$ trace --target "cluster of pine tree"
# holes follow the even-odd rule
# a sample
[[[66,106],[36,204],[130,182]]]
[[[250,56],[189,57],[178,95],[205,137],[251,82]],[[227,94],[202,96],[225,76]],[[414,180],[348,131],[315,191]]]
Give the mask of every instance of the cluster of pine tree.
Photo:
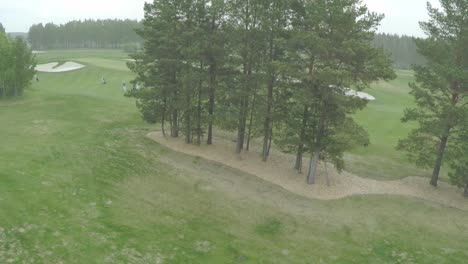
[[[128,94],[137,98],[137,105],[146,121],[154,123],[160,122],[163,133],[175,137],[183,135],[187,144],[200,144],[205,137],[207,144],[213,144],[213,126],[237,132],[236,152],[248,151],[252,137],[261,137],[263,142],[262,160],[267,161],[272,141],[279,145],[282,149],[297,155],[295,168],[301,172],[303,155],[310,154],[308,182],[313,184],[315,169],[319,160],[332,162],[340,171],[343,167],[343,152],[353,147],[370,143],[367,132],[352,119],[352,114],[366,106],[366,100],[346,95],[347,88],[362,90],[375,80],[395,78],[390,61],[381,48],[377,48],[372,44],[376,29],[383,16],[371,12],[358,0],[241,0],[161,0],[145,6],[145,16],[142,29],[137,31],[144,40],[144,50],[133,56],[136,62],[127,64],[137,75],[135,82],[142,83],[144,88]]]
[[[436,187],[438,183],[440,170],[445,161],[450,169],[449,175],[453,184],[464,188],[464,195],[468,198],[468,48],[468,1],[440,0],[442,9],[433,8],[429,3],[428,10],[430,20],[420,24],[428,38],[416,41],[418,52],[424,56],[427,61],[424,65],[414,66],[415,76],[415,82],[410,84],[411,92],[415,99],[416,107],[406,109],[403,121],[408,122],[413,121],[420,125],[410,133],[407,138],[400,141],[398,147],[402,150],[406,151],[410,160],[420,167],[433,169],[431,184]]]
[[[33,49],[41,50],[48,49],[90,48],[121,48],[124,44],[141,42],[141,38],[136,34],[135,30],[141,26],[139,22],[135,20],[128,20],[109,19],[105,20],[95,20],[73,21],[61,25],[57,25],[52,23],[48,23],[44,25],[41,23],[30,27],[28,35],[28,39]]]
[[[417,38],[408,36],[401,36],[393,34],[384,34],[380,33],[375,36],[373,43],[378,47],[382,46],[388,55],[389,53],[392,60],[394,68],[399,69],[411,69],[412,65],[423,65],[426,61],[423,56],[419,54],[416,44]]]
[[[5,36],[4,27],[0,23],[0,99],[3,98],[21,96],[24,90],[30,83],[35,72],[35,59],[26,42],[20,38],[16,38],[15,40],[10,40]]]

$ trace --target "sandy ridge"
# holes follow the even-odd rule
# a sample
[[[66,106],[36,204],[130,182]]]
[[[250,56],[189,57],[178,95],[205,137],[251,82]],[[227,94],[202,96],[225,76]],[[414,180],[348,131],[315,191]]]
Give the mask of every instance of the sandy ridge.
[[[323,175],[323,166],[319,166],[319,171],[315,185],[306,185],[305,180],[305,175],[298,175],[292,168],[294,156],[275,151],[272,152],[269,161],[261,162],[259,149],[253,149],[249,152],[243,153],[239,156],[234,153],[234,145],[231,141],[219,138],[213,139],[216,143],[211,146],[203,145],[199,147],[185,144],[182,139],[164,138],[161,132],[151,132],[147,137],[173,150],[187,154],[222,163],[230,167],[238,169],[280,186],[289,191],[305,197],[323,200],[330,200],[343,198],[356,195],[379,194],[409,196],[468,211],[468,200],[462,197],[458,189],[446,183],[441,182],[436,190],[428,184],[428,179],[420,177],[408,177],[400,180],[390,181],[379,181],[360,177],[347,172],[339,174],[329,166],[329,171],[331,186],[326,186],[325,179]]]

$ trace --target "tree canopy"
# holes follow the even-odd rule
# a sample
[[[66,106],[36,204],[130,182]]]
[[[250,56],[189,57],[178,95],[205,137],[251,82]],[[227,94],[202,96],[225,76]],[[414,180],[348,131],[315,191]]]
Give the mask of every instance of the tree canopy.
[[[464,129],[468,113],[468,76],[466,72],[468,65],[468,19],[466,15],[468,10],[468,2],[464,1],[441,0],[442,10],[435,8],[428,4],[429,21],[420,23],[428,38],[415,41],[419,52],[426,58],[426,64],[414,67],[416,81],[410,85],[412,94],[415,99],[416,107],[407,109],[402,120],[405,122],[416,121],[420,126],[413,130],[407,138],[400,141],[399,148],[406,151],[411,161],[420,166],[433,168],[431,184],[437,186],[440,170],[444,160],[452,157],[444,155],[446,151],[450,152],[458,147],[456,141],[451,141],[451,137],[459,137]]]
[[[312,157],[308,175],[309,183],[313,183],[313,176],[318,159],[331,162],[340,170],[344,167],[343,152],[356,146],[369,144],[367,132],[353,120],[352,114],[366,106],[366,101],[357,97],[347,96],[345,91],[350,88],[362,90],[375,80],[395,78],[391,63],[381,47],[375,47],[372,43],[382,16],[371,12],[358,0],[318,1],[254,0],[241,1],[233,0],[161,0],[145,6],[145,15],[139,35],[145,40],[143,52],[133,55],[135,61],[127,64],[138,76],[134,82],[143,84],[143,88],[130,91],[128,95],[138,98],[137,105],[146,121],[153,123],[160,122],[162,131],[166,135],[166,123],[170,128],[170,135],[176,137],[183,133],[186,142],[200,144],[206,130],[208,144],[212,144],[212,126],[237,132],[235,152],[249,151],[251,137],[263,136],[262,160],[267,160],[272,142],[279,144],[285,151],[297,152],[296,170],[301,171],[303,155],[309,153]]]
[[[0,98],[22,96],[24,89],[28,87],[32,79],[35,72],[35,60],[26,42],[20,38],[14,40],[10,40],[2,33],[0,33]]]

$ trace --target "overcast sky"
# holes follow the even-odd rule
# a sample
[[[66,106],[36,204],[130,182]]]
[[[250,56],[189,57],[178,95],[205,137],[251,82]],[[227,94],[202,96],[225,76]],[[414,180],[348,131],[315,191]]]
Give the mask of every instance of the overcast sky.
[[[40,22],[45,23],[49,22],[62,23],[77,19],[94,18],[120,18],[141,19],[143,16],[143,5],[145,1],[150,2],[150,0],[0,0],[0,23],[2,23],[8,32],[27,32],[31,25]],[[379,32],[403,34],[418,36],[424,36],[419,28],[418,21],[427,20],[426,4],[427,0],[363,0],[368,6],[370,10],[385,14],[385,18],[380,28]],[[438,6],[438,0],[429,0],[433,5]]]

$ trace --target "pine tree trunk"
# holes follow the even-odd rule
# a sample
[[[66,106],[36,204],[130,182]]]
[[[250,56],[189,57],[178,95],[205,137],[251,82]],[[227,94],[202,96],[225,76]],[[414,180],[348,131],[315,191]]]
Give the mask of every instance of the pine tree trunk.
[[[253,116],[255,108],[256,98],[256,94],[254,94],[252,102],[250,117],[249,123],[248,134],[246,149],[246,151],[249,151],[251,136],[252,127],[253,123]]]
[[[296,156],[295,169],[297,170],[298,174],[301,174],[302,172],[302,160],[303,154],[303,144],[299,144],[298,147]]]
[[[161,123],[161,130],[164,138],[166,138],[165,127],[165,122],[164,118],[165,119],[163,115]]]
[[[178,114],[177,110],[174,110],[172,114],[172,131],[171,136],[173,137],[177,137],[179,136],[178,119]]]
[[[199,86],[197,102],[197,137],[196,144],[199,145],[201,144],[201,136],[202,132],[201,125],[201,109],[202,111],[201,102],[202,85],[202,81],[200,79]]]
[[[268,156],[270,155],[271,145],[272,144],[273,132],[271,128],[270,132],[270,136],[268,144],[267,155]]]
[[[264,137],[263,142],[262,161],[266,161],[268,157],[268,141],[270,140],[271,134],[270,136],[271,126],[271,113],[273,97],[273,81],[274,83],[273,77],[271,77],[268,83],[267,102],[267,108],[265,117],[264,128]]]
[[[169,119],[170,133],[171,138],[173,135],[173,126],[172,115],[170,114],[168,114]]]
[[[245,129],[246,125],[247,107],[247,102],[246,97],[242,98],[240,107],[239,116],[238,132],[236,148],[236,154],[240,154],[244,147]]]
[[[317,167],[319,156],[319,152],[317,151],[316,150],[313,154],[313,156],[310,162],[308,174],[307,179],[307,183],[310,184],[314,184],[315,182],[315,174]]]
[[[324,167],[325,171],[326,183],[329,188],[330,185],[330,181],[328,172],[327,163],[328,162],[324,161]]]
[[[164,103],[163,108],[161,120],[161,130],[164,138],[165,137],[166,137],[165,129],[165,125],[166,109],[166,99],[164,99]]]
[[[214,142],[212,140],[213,134],[213,121],[214,115],[213,117],[214,112],[215,100],[215,83],[216,79],[215,70],[215,66],[212,64],[209,71],[210,72],[209,91],[209,98],[208,115],[209,113],[208,123],[207,144],[210,145]]]
[[[446,136],[444,136],[442,137],[439,149],[435,166],[433,170],[433,172],[430,184],[435,187],[437,187],[438,183],[438,180],[442,163],[448,139],[448,134],[450,130],[448,127],[446,131],[447,132]]]
[[[269,77],[267,85],[267,108],[265,117],[264,128],[264,136],[262,158],[263,161],[266,161],[269,155],[269,149],[271,144],[272,136],[272,119],[271,114],[272,116],[273,95],[273,91],[275,78],[274,73],[271,68],[269,71]],[[269,62],[272,63],[275,59],[274,35],[274,31],[269,31]]]
[[[235,154],[240,154],[241,150],[242,150],[241,139],[241,131],[243,111],[243,100],[241,100],[239,112],[238,124],[237,133],[236,148],[235,152],[237,153]]]
[[[302,123],[299,141],[298,146],[298,151],[296,156],[296,160],[295,169],[298,171],[299,175],[302,171],[302,156],[304,147],[305,133],[305,129],[307,124],[308,106],[304,107],[304,110],[302,118]]]
[[[186,124],[185,122],[186,128],[186,143],[188,144],[192,143],[191,136],[191,126],[190,103],[190,96],[187,95],[186,98],[186,107],[185,118]]]
[[[468,198],[468,183],[467,183],[464,188],[464,197]]]

